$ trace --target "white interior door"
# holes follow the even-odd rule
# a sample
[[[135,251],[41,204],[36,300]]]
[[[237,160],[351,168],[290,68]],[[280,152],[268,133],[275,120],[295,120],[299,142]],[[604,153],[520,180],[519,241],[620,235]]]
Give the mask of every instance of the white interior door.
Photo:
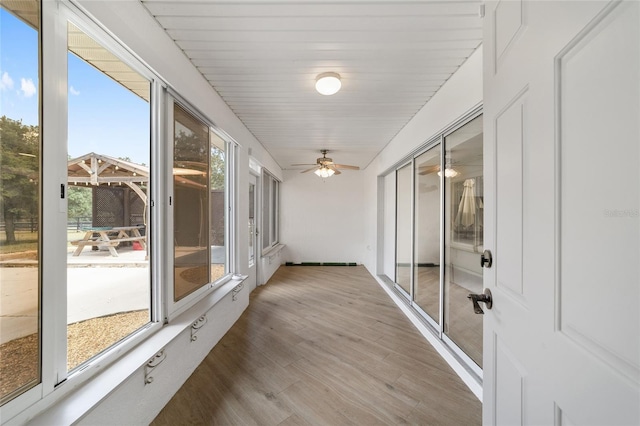
[[[640,228],[639,224],[640,162],[640,3],[636,1],[500,1],[486,4],[484,49],[485,179],[485,247],[493,252],[494,265],[484,273],[484,285],[493,292],[493,308],[484,312],[484,424],[640,424],[640,329],[639,302]]]

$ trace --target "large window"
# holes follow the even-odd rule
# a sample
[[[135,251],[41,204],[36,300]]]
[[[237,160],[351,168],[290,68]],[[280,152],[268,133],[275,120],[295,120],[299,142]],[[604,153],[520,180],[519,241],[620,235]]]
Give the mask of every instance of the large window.
[[[88,381],[187,309],[223,287],[234,271],[231,225],[234,215],[231,201],[240,197],[232,193],[235,145],[213,122],[170,89],[165,81],[70,2],[56,2],[0,0],[0,248],[0,400],[2,422],[24,415],[25,419]],[[269,221],[272,237],[277,241],[277,180],[269,185],[275,197]]]
[[[227,260],[226,190],[227,162],[226,142],[198,117],[176,102],[173,109],[174,121],[173,173],[174,261],[174,303],[206,285],[220,279],[228,273]]]
[[[68,139],[67,308],[67,369],[71,370],[124,338],[150,321],[150,253],[146,236],[152,231],[148,215],[148,202],[150,167],[150,82],[73,24],[68,22]]]
[[[39,79],[39,47],[40,10],[38,1],[25,1],[19,2],[3,0],[0,4],[0,37],[2,45],[0,52],[0,159],[0,247],[0,353],[0,403],[3,404],[38,384],[41,378],[40,365],[41,350],[40,315],[41,311],[39,274],[40,270],[40,202],[40,173],[41,153],[39,108],[40,102]]]
[[[209,175],[209,127],[179,105],[175,103],[174,110],[174,165],[173,169],[174,185],[174,301],[181,299],[209,282],[210,278],[210,250],[208,233],[209,225],[209,191],[208,187]]]
[[[279,181],[267,172],[263,172],[262,179],[262,240],[262,245],[263,251],[275,246],[279,241]]]

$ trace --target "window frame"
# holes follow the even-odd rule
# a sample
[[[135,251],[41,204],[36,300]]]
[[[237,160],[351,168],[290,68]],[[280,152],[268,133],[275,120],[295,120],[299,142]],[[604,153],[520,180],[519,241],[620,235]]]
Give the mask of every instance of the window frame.
[[[44,236],[43,230],[45,219],[44,213],[45,197],[44,184],[45,174],[44,167],[45,149],[43,133],[44,128],[42,111],[45,97],[43,95],[43,80],[45,76],[43,70],[43,56],[44,30],[43,25],[45,12],[43,2],[39,1],[38,13],[37,46],[37,98],[38,128],[39,132],[38,141],[38,174],[39,186],[37,192],[37,212],[38,234],[37,247],[38,251],[37,264],[37,293],[38,360],[38,368],[36,381],[25,383],[5,395],[8,399],[0,406],[0,420],[5,416],[5,412],[13,412],[19,410],[27,404],[37,401],[42,393],[44,388],[43,384],[45,374],[43,366],[45,352],[43,334],[44,312],[43,308],[44,300],[43,278],[44,259],[42,255]],[[14,15],[16,19],[23,20],[23,18],[18,16],[7,8],[3,7],[7,13]],[[29,22],[22,22],[28,26]]]
[[[114,37],[103,25],[93,19],[80,7],[69,1],[52,2],[40,0],[39,57],[39,123],[41,127],[40,252],[45,254],[41,259],[39,275],[40,297],[41,382],[0,406],[0,417],[4,419],[28,419],[78,390],[81,385],[89,383],[115,362],[122,362],[125,369],[131,367],[132,372],[141,366],[129,363],[127,352],[153,342],[150,338],[181,313],[203,300],[213,303],[222,295],[214,291],[232,278],[239,267],[237,249],[238,234],[236,217],[239,200],[237,185],[239,179],[237,165],[238,143],[182,97],[131,50]],[[147,234],[149,246],[151,282],[150,322],[125,338],[70,372],[66,371],[67,295],[66,251],[60,248],[66,247],[67,199],[60,199],[60,185],[67,187],[68,86],[67,75],[68,60],[67,25],[69,21],[150,82],[150,177],[148,199],[150,230]],[[224,277],[193,294],[179,306],[170,303],[173,299],[167,285],[173,286],[172,273],[173,264],[172,241],[173,226],[169,226],[173,219],[168,200],[172,193],[172,155],[166,151],[172,147],[173,133],[167,126],[173,126],[173,118],[166,113],[177,99],[183,107],[204,121],[210,130],[225,142],[225,244],[226,260]]]
[[[174,192],[173,183],[174,105],[178,105],[206,125],[209,130],[209,143],[208,150],[211,151],[211,136],[215,135],[225,142],[225,252],[226,259],[225,274],[217,280],[207,283],[176,301],[174,295],[174,241],[172,237],[165,245],[165,285],[163,290],[165,295],[164,301],[164,322],[169,322],[201,300],[216,289],[228,282],[237,268],[233,245],[236,240],[233,225],[235,214],[235,206],[230,201],[235,198],[235,152],[237,148],[237,143],[176,91],[168,86],[165,91],[166,106],[164,115],[166,120],[165,126],[166,139],[165,148],[164,183],[167,187],[166,205],[168,206],[166,223],[167,235],[174,236]],[[210,199],[210,190],[207,198]]]
[[[68,63],[66,59],[68,54],[67,24],[71,23],[136,72],[149,81],[150,85],[149,115],[150,119],[150,171],[148,205],[150,206],[149,221],[151,226],[147,228],[148,242],[150,256],[149,263],[150,285],[150,321],[142,327],[100,353],[84,362],[70,371],[66,371],[66,340],[56,345],[57,358],[55,375],[57,379],[53,390],[64,383],[81,383],[91,378],[106,365],[120,357],[122,353],[132,348],[147,338],[155,331],[161,329],[160,314],[157,308],[161,293],[154,278],[159,263],[154,248],[157,238],[161,233],[154,214],[157,209],[152,208],[160,190],[158,183],[158,171],[157,152],[162,136],[158,131],[158,122],[160,118],[156,110],[159,99],[155,97],[165,83],[134,55],[131,51],[116,40],[99,25],[72,4],[64,3],[64,7],[60,7],[60,17],[55,23],[58,27],[59,43],[57,50],[58,55],[65,51],[64,61],[58,60],[58,72],[64,72],[64,87],[67,87]],[[60,150],[66,154],[69,94],[67,89],[64,96],[58,95],[60,104],[59,110],[64,112],[64,120],[60,119],[59,123],[66,123],[57,130],[64,132],[65,138],[61,141],[65,148]],[[67,329],[66,318],[66,269],[65,280],[58,285],[59,297],[65,297],[65,321],[59,321],[55,336],[66,336]],[[66,199],[64,209],[66,217]],[[60,291],[63,286],[65,291]],[[66,242],[66,234],[63,238]]]
[[[279,240],[280,204],[280,187],[281,181],[277,179],[274,175],[263,167],[261,179],[262,183],[260,190],[261,208],[261,232],[263,236],[260,240],[261,252],[263,256],[280,244]],[[268,181],[269,191],[268,198],[265,194],[265,185]],[[264,234],[268,235],[268,245],[264,244]],[[267,207],[268,215],[264,214],[266,206]]]
[[[158,267],[158,247],[163,238],[160,230],[161,216],[153,206],[162,190],[159,179],[159,158],[158,147],[162,136],[159,127],[161,99],[158,95],[165,83],[127,48],[114,39],[102,26],[92,20],[80,9],[71,3],[40,1],[39,68],[39,109],[41,132],[41,225],[40,250],[47,255],[41,257],[39,277],[41,293],[40,298],[41,382],[34,387],[8,401],[0,407],[1,417],[10,419],[32,406],[42,407],[60,399],[94,377],[129,350],[145,340],[162,327],[160,298],[162,293],[157,285]],[[60,250],[66,246],[67,199],[60,197],[60,185],[67,187],[68,85],[67,77],[68,53],[67,22],[72,23],[120,60],[149,81],[150,87],[149,115],[150,119],[150,143],[149,221],[154,224],[148,236],[151,258],[149,267],[151,278],[150,322],[71,371],[66,366],[67,305],[66,250]]]

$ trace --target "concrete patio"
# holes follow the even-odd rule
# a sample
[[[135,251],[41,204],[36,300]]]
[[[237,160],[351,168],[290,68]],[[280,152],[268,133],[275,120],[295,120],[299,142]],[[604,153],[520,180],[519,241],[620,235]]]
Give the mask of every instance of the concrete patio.
[[[125,247],[118,249],[118,257],[109,256],[109,252],[85,250],[77,257],[72,257],[72,250],[68,254],[68,277],[67,320],[69,324],[88,319],[120,312],[134,311],[148,308],[150,295],[149,288],[148,262],[145,258],[146,252]],[[0,308],[0,344],[36,332],[38,328],[37,310],[38,272],[34,261],[12,261],[0,262],[0,290],[3,296]]]

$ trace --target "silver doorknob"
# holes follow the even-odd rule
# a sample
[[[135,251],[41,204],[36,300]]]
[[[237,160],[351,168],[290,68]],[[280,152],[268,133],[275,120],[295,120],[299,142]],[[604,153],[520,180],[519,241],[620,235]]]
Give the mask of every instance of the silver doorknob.
[[[491,309],[493,303],[491,291],[487,288],[485,288],[482,294],[469,294],[468,297],[472,302],[475,314],[484,314],[484,310],[480,307],[479,302],[484,303],[487,309]]]

